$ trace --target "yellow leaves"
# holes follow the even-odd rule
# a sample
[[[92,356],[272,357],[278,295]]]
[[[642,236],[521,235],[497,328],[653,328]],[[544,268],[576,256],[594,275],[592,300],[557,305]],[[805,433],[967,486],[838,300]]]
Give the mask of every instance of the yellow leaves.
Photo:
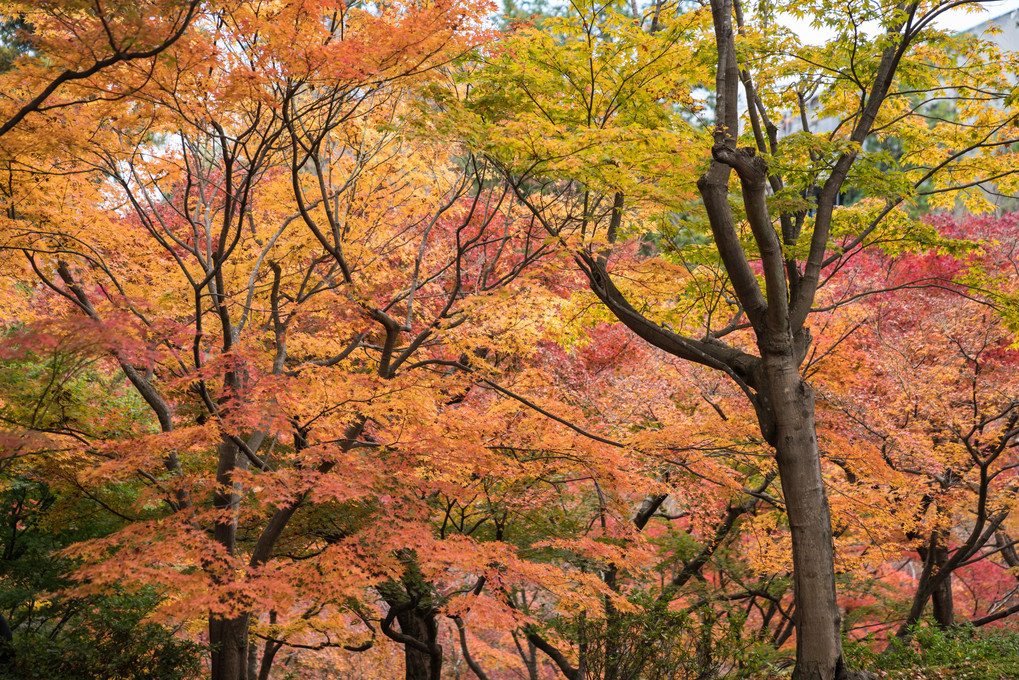
[[[775,512],[757,514],[744,520],[742,527],[745,537],[745,551],[742,555],[747,566],[757,574],[774,574],[792,570],[791,551],[788,534],[783,525],[783,518]]]
[[[936,226],[900,207],[888,211],[888,203],[878,198],[865,198],[850,206],[837,209],[833,216],[831,233],[833,245],[870,230],[864,244],[878,249],[891,256],[907,253],[929,252],[933,251],[956,255],[973,251],[977,246],[972,240],[943,236]]]
[[[0,265],[0,318],[9,319],[22,319],[26,324],[35,321],[39,311],[32,304],[31,286],[24,282],[26,278],[24,270],[28,264],[11,258],[4,258]]]
[[[510,565],[507,573],[500,578],[506,582],[538,588],[552,598],[557,613],[568,616],[574,616],[582,613],[597,619],[604,616],[604,597],[609,597],[627,609],[632,608],[607,586],[597,574],[580,572],[555,565],[523,560],[516,560]]]
[[[473,342],[477,342],[496,351],[514,356],[528,355],[540,340],[555,336],[559,329],[564,310],[568,309],[568,300],[552,294],[540,285],[529,285],[525,278],[518,286],[498,290],[486,295],[475,296],[465,307],[465,311],[475,320],[481,331],[480,337],[475,334]],[[463,349],[470,349],[464,344]]]
[[[574,6],[579,14],[548,18],[541,27],[520,29],[502,43],[476,78],[477,84],[465,106],[475,115],[476,145],[511,168],[539,176],[573,179],[600,193],[625,192],[633,205],[644,197],[657,202],[674,202],[692,193],[691,154],[694,134],[678,112],[695,108],[690,89],[708,76],[703,64],[680,43],[691,38],[707,19],[704,11],[670,17],[656,34],[648,33],[615,9],[586,4]],[[613,41],[601,41],[602,33],[612,34]]]
[[[724,342],[751,349],[755,343],[691,200],[710,145],[693,89],[712,78],[708,12],[667,11],[659,31],[647,31],[621,12],[582,1],[574,13],[516,33],[451,77],[461,89],[438,96],[439,64],[480,38],[484,6],[444,1],[363,6],[314,0],[239,6],[197,26],[135,96],[45,123],[55,140],[19,137],[17,179],[2,226],[4,247],[37,249],[39,273],[54,280],[59,257],[71,257],[75,284],[103,322],[127,312],[134,321],[116,331],[145,349],[137,362],[119,361],[171,411],[163,434],[152,434],[152,415],[115,422],[117,433],[51,459],[52,467],[87,489],[130,489],[130,511],[151,519],[68,553],[85,561],[83,593],[125,580],[167,592],[167,613],[276,611],[252,630],[294,642],[364,642],[368,637],[351,607],[373,619],[380,584],[419,575],[444,612],[465,613],[481,601],[509,631],[535,619],[493,601],[518,589],[538,593],[535,606],[565,617],[636,611],[625,588],[706,549],[729,510],[746,509],[726,544],[757,575],[788,571],[788,526],[765,503],[778,503],[772,455],[742,394],[728,379],[681,365],[609,320],[568,258],[578,248],[609,257],[614,282],[632,306],[666,328],[698,337],[728,326]],[[960,391],[912,390],[910,370],[934,385],[953,381],[966,368],[908,348],[866,367],[839,346],[865,313],[816,326],[813,350],[838,355],[816,375],[830,419],[820,434],[841,552],[868,529],[886,558],[911,530],[949,525],[947,513],[912,516],[918,494],[907,475],[958,474],[960,495],[973,483],[964,445],[938,439],[931,430],[961,430]],[[770,161],[787,186],[771,203],[772,210],[804,213],[814,205],[808,192],[841,154],[861,156],[850,181],[870,197],[836,212],[833,245],[871,230],[866,242],[899,256],[914,248],[962,249],[904,211],[883,212],[927,172],[973,140],[971,134],[919,115],[904,90],[935,83],[924,65],[953,63],[933,46],[912,53],[895,97],[879,116],[881,150],[806,133],[786,137]],[[750,25],[739,37],[740,61],[757,70],[767,106],[790,101],[783,33]],[[968,161],[939,190],[1016,161],[1002,153]],[[841,82],[821,98],[819,113],[843,115],[859,102],[857,91]],[[643,539],[632,518],[648,494],[667,494]],[[53,302],[16,282],[8,315]],[[268,557],[252,559],[272,520],[293,515]],[[801,51],[848,73],[845,52]],[[960,115],[985,128],[994,116],[965,104]],[[804,237],[785,254],[802,259],[813,219],[803,214]],[[626,570],[618,591],[602,577],[610,564]],[[35,273],[5,261],[3,274],[24,281]],[[854,63],[864,81],[872,77],[873,53]],[[517,183],[503,194],[489,189],[509,175]],[[867,565],[855,554],[842,558],[845,570]],[[491,592],[468,594],[483,575]],[[136,80],[110,76],[119,93]],[[905,389],[882,397],[874,385]]]

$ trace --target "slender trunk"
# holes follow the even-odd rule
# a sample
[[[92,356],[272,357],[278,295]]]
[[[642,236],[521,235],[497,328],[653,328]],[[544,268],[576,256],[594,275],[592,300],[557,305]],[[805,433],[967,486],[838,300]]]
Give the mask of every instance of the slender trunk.
[[[268,680],[275,656],[282,647],[282,643],[275,643],[270,640],[265,643],[262,659],[257,677],[257,680]]]
[[[227,618],[212,614],[209,618],[209,635],[211,650],[211,680],[247,680],[249,612]],[[225,550],[228,555],[234,555],[236,551],[237,519],[236,511],[239,501],[239,489],[232,479],[233,470],[244,466],[238,460],[239,450],[233,442],[225,439],[219,444],[217,479],[219,486],[213,500],[215,508],[227,515],[215,524],[214,538]],[[213,568],[213,581],[222,584],[231,579],[230,572],[217,563]]]
[[[247,654],[249,617],[247,613],[233,618],[223,618],[210,615],[209,622],[210,644],[212,648],[211,655],[211,680],[246,680],[248,656]]]
[[[610,597],[605,595],[604,602],[605,621],[604,644],[604,666],[603,680],[618,680],[621,654],[620,636],[623,632],[619,614]],[[617,582],[618,569],[613,563],[605,572],[603,579],[607,586],[614,591],[618,591]]]
[[[779,470],[791,532],[796,616],[797,660],[793,680],[831,680],[845,674],[841,643],[840,617],[836,596],[833,543],[829,507],[824,486],[816,437],[813,390],[801,379],[796,361],[791,352],[782,354],[763,353],[764,396],[768,407],[759,410],[762,418],[771,417],[772,423],[761,422],[763,432],[772,426]]]
[[[247,663],[246,680],[258,680],[259,666],[259,662],[258,645],[249,641],[247,655]]]
[[[533,642],[527,639],[527,656],[525,659],[525,665],[527,666],[528,674],[528,680],[539,680],[538,672],[537,649]]]
[[[572,680],[586,680],[587,670],[588,644],[586,622],[586,613],[582,610],[579,616],[578,639],[578,662],[575,674]]]
[[[253,680],[268,680],[275,656],[282,647],[283,643],[267,639],[265,642],[260,663],[257,674]],[[274,610],[270,610],[269,617],[269,623],[272,625],[277,623],[277,612]],[[252,648],[256,645],[251,644]]]
[[[951,573],[944,573],[944,568],[948,561],[947,535],[939,530],[931,534],[929,543],[918,548],[918,552],[924,561],[923,567],[908,615],[896,632],[896,637],[902,639],[908,638],[911,634],[912,629],[920,620],[929,600],[933,600],[934,616],[938,624],[943,627],[951,627],[954,623],[954,604],[952,594]]]
[[[700,633],[696,646],[696,653],[698,676],[698,680],[706,680],[717,676],[713,653],[713,640],[714,618],[710,607],[706,607],[701,611],[702,619],[700,625]]]
[[[513,631],[512,636],[516,647],[520,656],[524,663],[527,670],[527,680],[539,680],[538,674],[537,653],[537,648],[531,639],[526,638],[526,652],[521,644],[517,631]]]

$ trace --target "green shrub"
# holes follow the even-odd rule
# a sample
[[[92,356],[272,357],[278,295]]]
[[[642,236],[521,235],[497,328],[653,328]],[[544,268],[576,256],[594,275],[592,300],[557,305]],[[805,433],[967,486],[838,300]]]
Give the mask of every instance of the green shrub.
[[[846,644],[846,653],[853,667],[874,671],[888,680],[926,679],[931,680],[1008,680],[1019,677],[1019,630],[1007,629],[978,629],[966,623],[949,629],[942,629],[934,625],[917,625],[908,640],[893,640],[882,653],[872,652],[870,639]]]
[[[196,643],[175,637],[172,630],[158,624],[141,622],[151,603],[143,597],[133,595],[129,597],[109,597],[86,604],[84,610],[72,617],[65,626],[55,632],[52,628],[30,631],[15,631],[14,657],[5,670],[0,670],[0,677],[21,680],[190,680],[199,677],[203,648]]]

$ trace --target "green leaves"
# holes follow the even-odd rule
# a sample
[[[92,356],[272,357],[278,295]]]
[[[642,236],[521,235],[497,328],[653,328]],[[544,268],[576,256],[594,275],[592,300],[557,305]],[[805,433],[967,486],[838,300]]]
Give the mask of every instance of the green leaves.
[[[25,680],[71,680],[75,678],[91,678],[97,680],[195,680],[201,677],[201,655],[204,650],[202,645],[175,637],[175,630],[158,624],[144,621],[155,603],[150,595],[135,593],[128,596],[117,596],[68,602],[61,615],[68,617],[65,625],[54,632],[50,627],[21,629],[15,634],[14,659],[5,669],[5,676]]]

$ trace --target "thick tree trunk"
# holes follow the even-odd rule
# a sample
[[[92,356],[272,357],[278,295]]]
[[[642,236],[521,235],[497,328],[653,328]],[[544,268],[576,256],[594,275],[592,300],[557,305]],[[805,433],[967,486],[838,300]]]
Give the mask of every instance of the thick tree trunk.
[[[772,423],[762,422],[762,431],[772,433],[791,532],[795,592],[797,661],[793,676],[794,680],[830,680],[845,675],[841,643],[840,616],[836,598],[833,543],[829,507],[824,486],[816,437],[813,390],[801,379],[795,358],[789,354],[763,354],[763,390],[766,406],[758,410],[762,420],[771,417]]]
[[[396,617],[402,633],[424,643],[429,649],[428,653],[409,644],[405,644],[405,680],[441,680],[442,658],[442,647],[437,642],[438,626],[433,609],[423,610],[415,607],[399,613]]]
[[[247,680],[248,647],[248,632],[249,616],[245,614],[240,616],[226,619],[210,615],[209,626],[211,653],[211,680]]]
[[[954,605],[952,589],[952,577],[949,573],[944,575],[935,587],[932,596],[933,613],[936,623],[943,628],[951,628],[954,624]],[[948,546],[940,542],[936,545],[933,558],[938,574],[948,561]]]

